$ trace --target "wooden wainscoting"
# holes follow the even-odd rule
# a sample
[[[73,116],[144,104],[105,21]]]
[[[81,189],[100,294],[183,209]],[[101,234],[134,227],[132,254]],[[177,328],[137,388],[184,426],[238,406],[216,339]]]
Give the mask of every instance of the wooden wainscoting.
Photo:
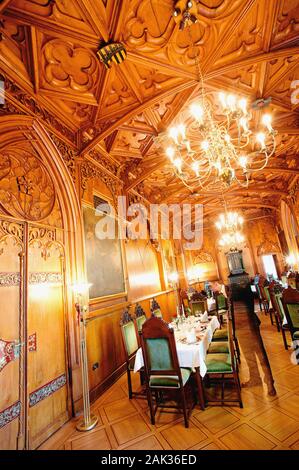
[[[137,301],[141,304],[147,315],[150,316],[150,301],[153,297],[153,295],[137,299],[132,303],[124,302],[107,307],[107,306],[91,311],[87,327],[87,343],[90,391],[91,400],[93,401],[115,382],[125,370],[125,358],[119,324],[121,314],[124,308],[129,307],[133,314]],[[176,292],[171,290],[156,293],[155,297],[160,305],[164,319],[169,322],[176,313]],[[75,401],[75,411],[78,412],[82,407],[82,400],[80,399]]]

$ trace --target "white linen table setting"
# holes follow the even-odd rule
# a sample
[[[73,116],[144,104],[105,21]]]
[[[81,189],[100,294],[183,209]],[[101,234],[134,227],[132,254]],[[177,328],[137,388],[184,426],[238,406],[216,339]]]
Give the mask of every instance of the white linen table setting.
[[[207,369],[205,362],[207,351],[211,342],[215,330],[220,327],[219,321],[215,315],[206,322],[201,322],[199,317],[189,317],[184,323],[180,324],[178,329],[174,323],[169,324],[174,328],[175,334],[177,353],[180,367],[191,368],[194,370],[198,367],[201,378],[205,376]],[[140,347],[136,354],[134,368],[134,372],[138,372],[144,365],[142,351]],[[192,341],[193,337],[195,341]]]

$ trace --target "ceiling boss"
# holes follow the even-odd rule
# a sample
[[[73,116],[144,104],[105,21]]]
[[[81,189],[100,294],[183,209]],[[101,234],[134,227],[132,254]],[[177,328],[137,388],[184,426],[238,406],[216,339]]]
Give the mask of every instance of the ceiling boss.
[[[245,97],[222,91],[218,93],[206,89],[199,62],[199,51],[197,47],[195,61],[200,91],[198,99],[192,102],[188,109],[184,108],[178,117],[176,123],[165,132],[158,136],[157,141],[162,147],[173,167],[175,175],[192,191],[201,188],[215,187],[223,189],[235,182],[247,188],[252,172],[261,170],[267,166],[269,158],[274,154],[276,147],[275,137],[276,133],[272,126],[272,116],[268,113],[262,113],[260,108],[249,104]],[[196,2],[180,2],[176,3],[173,15],[181,30],[188,28],[190,39],[190,47],[196,48],[192,40],[191,30],[192,24],[196,22],[195,9],[197,17]],[[182,4],[187,4],[184,10]]]

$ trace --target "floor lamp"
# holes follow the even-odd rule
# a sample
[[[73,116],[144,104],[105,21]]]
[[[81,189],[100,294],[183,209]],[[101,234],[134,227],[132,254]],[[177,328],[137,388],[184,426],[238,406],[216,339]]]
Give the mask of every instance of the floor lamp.
[[[78,284],[73,286],[76,300],[76,308],[78,319],[79,328],[80,346],[81,371],[82,375],[83,408],[83,420],[79,421],[75,428],[79,431],[88,431],[94,428],[98,422],[98,417],[90,413],[89,383],[88,376],[88,366],[86,340],[86,316],[88,309],[88,295],[91,284]]]

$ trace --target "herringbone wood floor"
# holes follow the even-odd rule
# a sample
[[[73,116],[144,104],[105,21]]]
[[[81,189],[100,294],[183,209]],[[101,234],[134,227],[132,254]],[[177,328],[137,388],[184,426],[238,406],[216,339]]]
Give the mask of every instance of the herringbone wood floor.
[[[268,396],[266,386],[262,383],[263,373],[254,350],[251,347],[250,334],[244,321],[238,321],[238,337],[243,354],[240,372],[241,382],[247,382],[250,376],[250,383],[242,389],[244,409],[234,406],[210,406],[203,412],[196,406],[191,414],[189,430],[184,427],[181,413],[157,413],[156,425],[152,426],[149,419],[146,399],[140,398],[131,400],[127,399],[127,384],[125,375],[93,404],[92,409],[99,417],[99,423],[95,429],[85,434],[80,433],[75,429],[76,419],[72,420],[42,445],[40,449],[80,450],[139,449],[151,450],[162,449],[200,449],[204,450],[217,449],[284,449],[299,450],[299,366],[293,365],[290,358],[292,350],[284,351],[281,334],[270,323],[270,319],[263,314],[259,314],[262,321],[261,331],[270,362],[275,381],[277,396],[273,397]],[[137,374],[133,377],[135,389],[139,387],[139,378]],[[237,311],[236,315],[242,319],[242,312]],[[290,339],[287,332],[289,344]]]

